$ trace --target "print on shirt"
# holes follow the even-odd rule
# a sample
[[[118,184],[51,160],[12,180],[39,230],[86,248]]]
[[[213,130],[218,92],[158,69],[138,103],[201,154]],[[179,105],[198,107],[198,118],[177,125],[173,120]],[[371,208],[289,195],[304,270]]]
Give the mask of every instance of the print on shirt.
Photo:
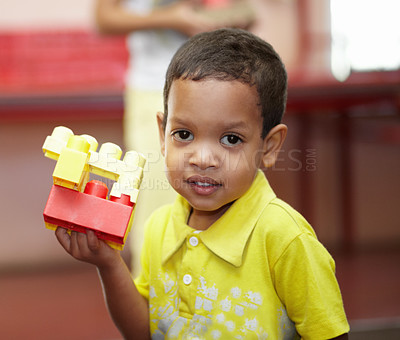
[[[158,275],[158,284],[149,288],[152,339],[224,339],[227,335],[233,339],[255,339],[264,340],[268,339],[268,330],[264,328],[257,316],[257,312],[265,302],[261,293],[251,290],[246,290],[239,287],[233,287],[222,292],[215,282],[208,282],[203,276],[199,276],[198,285],[195,290],[196,294],[194,301],[194,314],[192,318],[188,318],[179,314],[179,306],[178,281],[165,272]],[[283,307],[276,311],[275,319],[279,328],[278,332],[280,339],[292,339],[295,333],[294,325],[288,317],[285,309]]]

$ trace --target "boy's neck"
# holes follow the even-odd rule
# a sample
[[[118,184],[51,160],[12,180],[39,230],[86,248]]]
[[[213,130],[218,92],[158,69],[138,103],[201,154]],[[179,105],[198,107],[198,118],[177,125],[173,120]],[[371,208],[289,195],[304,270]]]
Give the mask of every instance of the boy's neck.
[[[188,218],[187,224],[194,229],[199,230],[206,230],[224,214],[234,202],[232,202],[214,211],[207,211],[197,210],[192,207],[190,214]]]

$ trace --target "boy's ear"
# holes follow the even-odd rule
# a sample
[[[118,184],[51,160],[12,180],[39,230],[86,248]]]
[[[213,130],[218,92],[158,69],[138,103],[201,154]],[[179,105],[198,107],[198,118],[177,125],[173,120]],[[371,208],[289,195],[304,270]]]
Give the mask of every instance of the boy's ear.
[[[276,161],[287,134],[287,126],[283,124],[279,124],[272,128],[264,140],[264,153],[262,159],[262,164],[264,168],[272,167]]]
[[[157,112],[157,123],[158,125],[160,142],[161,150],[162,155],[165,156],[165,132],[163,127],[163,123],[164,113],[160,112]]]

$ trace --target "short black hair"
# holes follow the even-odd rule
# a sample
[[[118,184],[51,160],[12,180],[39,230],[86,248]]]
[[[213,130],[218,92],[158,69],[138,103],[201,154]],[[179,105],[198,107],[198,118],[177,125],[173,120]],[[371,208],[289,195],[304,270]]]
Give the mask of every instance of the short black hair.
[[[211,79],[226,81],[236,80],[251,86],[256,86],[258,95],[261,114],[263,119],[262,138],[264,138],[272,128],[281,122],[285,110],[287,94],[287,74],[281,58],[271,45],[253,34],[241,29],[225,28],[213,31],[197,34],[184,43],[174,55],[167,70],[164,91],[164,120],[163,125],[165,129],[168,113],[168,98],[173,81],[180,79],[196,81]]]

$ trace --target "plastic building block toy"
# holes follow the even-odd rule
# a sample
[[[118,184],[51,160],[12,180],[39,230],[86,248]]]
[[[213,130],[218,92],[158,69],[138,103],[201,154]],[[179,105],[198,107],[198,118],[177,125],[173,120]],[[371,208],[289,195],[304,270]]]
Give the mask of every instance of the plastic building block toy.
[[[99,238],[104,240],[115,249],[123,249],[128,234],[133,220],[134,208],[136,204],[143,175],[143,170],[146,160],[144,156],[134,151],[126,152],[124,157],[121,161],[122,151],[118,145],[111,143],[103,143],[97,153],[98,142],[94,137],[87,135],[76,136],[70,129],[59,125],[53,130],[52,135],[48,136],[43,145],[43,151],[45,156],[57,161],[53,174],[53,185],[43,214],[46,227],[53,230],[60,226],[72,231],[76,231],[85,233],[87,229],[93,230]],[[107,185],[100,181],[96,180],[89,181],[91,173],[114,181],[109,197]]]

